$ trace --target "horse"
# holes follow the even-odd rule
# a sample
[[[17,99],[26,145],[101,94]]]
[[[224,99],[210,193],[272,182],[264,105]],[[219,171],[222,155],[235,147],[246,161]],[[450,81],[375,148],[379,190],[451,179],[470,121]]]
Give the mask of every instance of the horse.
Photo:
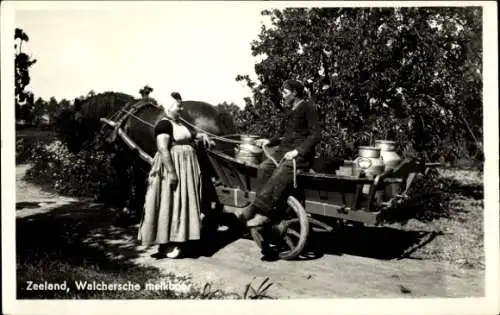
[[[83,128],[86,132],[86,137],[82,141],[84,147],[92,142],[98,142],[100,147],[111,153],[113,157],[112,164],[117,174],[119,195],[124,197],[117,205],[121,212],[131,219],[137,219],[142,210],[146,189],[146,181],[151,159],[156,152],[156,141],[154,135],[154,126],[165,114],[163,109],[153,98],[145,97],[138,99],[118,94],[119,97],[111,98],[108,93],[107,97],[100,95],[107,101],[99,103],[92,98],[81,105],[79,109]],[[188,100],[182,102],[183,110],[180,117],[189,129],[193,129],[217,136],[233,134],[237,131],[232,117],[227,112],[221,112],[214,106],[206,102]],[[202,171],[202,209],[209,209],[215,193],[211,178],[215,174],[201,144],[196,146],[198,157]],[[232,149],[230,143],[218,142],[217,148],[224,151]],[[104,139],[104,141],[96,141],[96,139]]]

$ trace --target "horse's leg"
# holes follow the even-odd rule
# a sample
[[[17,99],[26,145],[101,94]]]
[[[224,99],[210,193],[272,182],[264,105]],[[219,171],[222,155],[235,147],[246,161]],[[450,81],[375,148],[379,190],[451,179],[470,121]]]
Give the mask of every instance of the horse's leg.
[[[132,179],[131,183],[132,183],[131,187],[133,192],[129,201],[129,206],[132,211],[133,215],[136,219],[142,215],[142,211],[145,200],[145,197],[147,186],[146,182],[147,178],[147,174],[143,167],[141,167],[140,162],[134,159],[132,163],[131,170]]]
[[[121,209],[121,214],[127,217],[131,215],[131,211],[130,211],[133,188],[131,178],[131,160],[128,152],[122,150],[117,152],[113,160],[113,166],[115,169],[117,175],[119,196],[116,201],[117,206]]]

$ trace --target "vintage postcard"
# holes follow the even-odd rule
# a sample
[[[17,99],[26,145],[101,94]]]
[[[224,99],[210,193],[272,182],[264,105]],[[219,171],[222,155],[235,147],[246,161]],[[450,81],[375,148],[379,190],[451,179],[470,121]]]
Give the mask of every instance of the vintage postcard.
[[[426,2],[394,1],[3,1],[1,5],[2,119],[2,298],[5,314],[305,314],[495,314],[499,313],[498,100],[498,48],[497,3],[492,1]]]

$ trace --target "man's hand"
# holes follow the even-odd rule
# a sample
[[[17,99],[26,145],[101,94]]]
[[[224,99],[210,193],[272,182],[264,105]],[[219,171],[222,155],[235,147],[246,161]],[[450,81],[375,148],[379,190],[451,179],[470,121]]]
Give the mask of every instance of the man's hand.
[[[255,142],[257,146],[261,147],[261,148],[269,144],[270,142],[270,140],[266,139],[257,139]]]
[[[291,160],[298,156],[299,154],[299,153],[296,149],[291,151],[290,151],[286,153],[285,154],[283,158],[287,160]]]

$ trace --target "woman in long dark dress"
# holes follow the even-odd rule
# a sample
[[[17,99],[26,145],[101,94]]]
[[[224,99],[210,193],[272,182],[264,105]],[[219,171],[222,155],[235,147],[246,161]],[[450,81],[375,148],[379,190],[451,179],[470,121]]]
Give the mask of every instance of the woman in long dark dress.
[[[171,259],[180,257],[185,244],[189,241],[196,241],[200,239],[201,221],[200,201],[201,191],[201,173],[193,143],[195,138],[203,138],[204,142],[209,141],[205,134],[197,133],[190,130],[179,121],[180,113],[182,109],[182,101],[180,95],[174,91],[172,103],[165,107],[166,116],[159,121],[155,128],[155,133],[158,150],[154,157],[153,164],[148,177],[148,186],[138,238],[144,245],[159,245],[158,254],[164,254]]]

